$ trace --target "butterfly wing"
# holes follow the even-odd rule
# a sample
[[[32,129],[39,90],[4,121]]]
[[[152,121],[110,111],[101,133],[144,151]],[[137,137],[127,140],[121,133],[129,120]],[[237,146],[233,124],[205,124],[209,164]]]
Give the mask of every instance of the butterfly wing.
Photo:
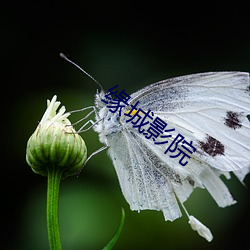
[[[114,133],[108,139],[110,146],[108,151],[115,167],[123,194],[125,198],[130,205],[131,210],[136,210],[138,211],[147,209],[154,210],[159,210],[163,212],[165,220],[172,221],[181,216],[181,212],[176,197],[183,203],[189,196],[195,187],[199,186],[208,190],[219,206],[224,207],[235,202],[228,189],[220,178],[220,172],[215,169],[211,169],[208,164],[199,162],[189,163],[187,168],[183,169],[176,160],[167,157],[161,147],[155,145],[141,135],[132,130],[125,130],[121,133]]]
[[[168,124],[169,128],[175,128],[175,134],[168,138],[168,144],[156,144],[147,138],[129,123],[125,121],[126,117],[122,115],[119,123],[126,128],[120,131],[116,130],[105,134],[107,143],[110,147],[108,151],[114,164],[123,193],[132,210],[142,210],[147,209],[162,210],[166,220],[173,220],[179,217],[181,213],[176,198],[183,202],[189,197],[195,187],[202,187],[208,190],[219,206],[224,207],[235,202],[228,189],[220,178],[221,173],[229,179],[228,171],[233,171],[241,181],[249,171],[250,166],[248,157],[250,153],[250,124],[246,117],[250,112],[250,91],[248,74],[239,72],[219,72],[190,75],[166,80],[148,86],[131,95],[130,106],[139,101],[138,107],[145,111],[150,110]],[[179,159],[170,157],[164,153],[169,144],[176,138],[180,133],[188,142],[192,141],[197,150],[191,155],[187,165],[183,166],[178,163]],[[99,129],[99,134],[104,135],[105,127]],[[157,142],[163,142],[164,138],[157,138]],[[169,132],[163,132],[163,136],[167,136]],[[148,130],[150,125],[143,127]],[[114,124],[109,125],[113,128]]]
[[[230,171],[239,170],[250,166],[249,156],[250,154],[250,124],[246,116],[250,113],[250,94],[249,77],[248,73],[236,72],[212,72],[179,77],[163,81],[150,85],[131,95],[132,99],[130,105],[139,100],[138,107],[144,110],[150,109],[178,131],[189,140],[195,141],[197,150],[196,155],[202,162],[208,163],[212,167],[224,171]]]
[[[181,216],[181,214],[174,192],[171,186],[170,181],[174,180],[178,182],[180,177],[164,163],[147,147],[142,139],[132,131],[125,130],[121,133],[114,133],[109,139],[110,147],[108,151],[115,167],[123,194],[130,206],[131,210],[136,210],[138,211],[147,209],[163,211],[165,218],[172,221]],[[164,175],[160,174],[160,169],[163,169]]]

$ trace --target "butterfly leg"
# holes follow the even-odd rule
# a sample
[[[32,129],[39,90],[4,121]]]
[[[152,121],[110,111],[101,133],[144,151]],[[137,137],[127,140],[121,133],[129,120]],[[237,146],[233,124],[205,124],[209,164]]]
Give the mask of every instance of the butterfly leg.
[[[90,159],[95,155],[108,148],[108,146],[104,146],[102,147],[90,154],[90,155],[86,160],[84,163],[84,164],[77,174],[78,177],[83,168]]]
[[[80,128],[77,132],[78,133],[86,132],[87,131],[93,127],[95,125],[103,119],[101,119],[95,122],[91,120],[88,121],[81,127]],[[93,124],[88,127],[89,128],[84,129],[84,127],[87,127],[85,126],[89,124],[89,123]]]
[[[80,123],[85,120],[89,117],[91,116],[94,112],[96,116],[97,114],[97,112],[95,106],[88,106],[90,107],[86,107],[78,110],[71,111],[70,113],[82,112],[89,109],[92,109],[89,113],[79,120],[73,124],[72,125],[74,126]],[[92,128],[95,124],[99,122],[100,120],[96,121],[98,122],[93,122],[92,120],[88,120],[87,122],[80,127],[80,129],[78,129],[77,133],[79,133],[87,131]],[[89,124],[90,122],[92,125],[86,129],[84,129],[85,126]]]
[[[95,155],[108,148],[108,146],[102,146],[102,147],[90,154],[90,155],[85,162],[84,164],[85,166],[87,162]]]
[[[77,110],[71,111],[70,114],[78,112],[82,112],[88,109],[92,109],[88,114],[72,125],[75,125],[79,123],[88,118],[91,114],[95,113],[96,115],[96,108],[94,106],[91,106]]]

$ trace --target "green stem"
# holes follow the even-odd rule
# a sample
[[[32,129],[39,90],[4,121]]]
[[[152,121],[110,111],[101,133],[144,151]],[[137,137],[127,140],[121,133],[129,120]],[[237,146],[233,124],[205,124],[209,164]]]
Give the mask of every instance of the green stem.
[[[62,172],[61,168],[56,167],[52,167],[54,168],[48,168],[48,173],[47,194],[47,222],[48,236],[50,248],[50,250],[61,250],[60,234],[59,229],[59,210],[58,212],[59,205],[58,207],[59,201],[59,193],[60,183]]]

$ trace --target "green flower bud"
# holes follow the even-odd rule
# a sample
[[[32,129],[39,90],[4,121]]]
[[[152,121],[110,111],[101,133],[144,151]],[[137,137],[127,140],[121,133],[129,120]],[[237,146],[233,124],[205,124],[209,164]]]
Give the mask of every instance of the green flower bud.
[[[34,132],[29,139],[27,144],[26,159],[27,162],[35,173],[47,176],[50,168],[54,168],[56,170],[62,171],[62,177],[65,177],[77,174],[86,160],[87,156],[87,149],[83,140],[79,134],[77,134],[70,122],[67,118],[71,113],[65,113],[66,109],[63,105],[57,113],[56,112],[61,102],[56,101],[57,96],[54,96],[51,101],[47,100],[47,109],[44,114],[41,121]]]

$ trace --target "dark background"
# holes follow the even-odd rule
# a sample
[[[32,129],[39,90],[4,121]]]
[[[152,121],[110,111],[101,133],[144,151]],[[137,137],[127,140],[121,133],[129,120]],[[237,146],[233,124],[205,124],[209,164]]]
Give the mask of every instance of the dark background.
[[[46,108],[46,100],[56,94],[68,111],[92,105],[97,86],[92,80],[59,57],[59,52],[64,52],[100,82],[106,90],[117,84],[130,93],[148,84],[170,77],[199,72],[229,70],[249,71],[250,65],[249,20],[248,5],[244,6],[239,1],[220,6],[214,1],[191,4],[164,2],[106,1],[76,2],[44,1],[33,3],[21,1],[1,4],[1,76],[2,96],[1,100],[2,126],[2,203],[1,243],[4,249],[48,249],[45,208],[46,202],[46,178],[33,173],[25,160],[26,144],[29,137],[34,131]],[[114,169],[104,151],[89,161],[79,177],[71,177],[62,181],[60,195],[60,224],[63,250],[100,249],[110,240],[120,222],[121,206],[125,208],[126,216],[125,225],[120,238],[114,249],[225,249],[233,245],[241,249],[248,249],[247,242],[249,235],[249,189],[240,184],[235,177],[225,181],[238,202],[233,206],[223,209],[218,207],[205,190],[196,190],[185,204],[189,212],[198,218],[211,229],[214,239],[210,244],[190,229],[185,216],[173,222],[165,222],[161,212],[153,211],[131,212],[121,193]],[[94,132],[90,131],[82,135],[87,145],[89,154],[101,146]],[[76,121],[82,114],[72,116],[71,121]],[[250,186],[249,176],[245,180],[246,186]]]

